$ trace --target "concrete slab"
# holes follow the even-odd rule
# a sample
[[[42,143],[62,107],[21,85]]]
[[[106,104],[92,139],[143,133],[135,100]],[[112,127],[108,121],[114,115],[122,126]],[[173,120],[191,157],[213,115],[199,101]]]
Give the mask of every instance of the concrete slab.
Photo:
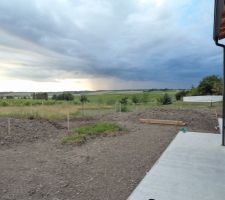
[[[218,118],[219,130],[220,134],[222,134],[222,128],[223,122],[222,118]]]
[[[223,96],[218,96],[213,95],[209,96],[189,96],[183,97],[183,101],[186,102],[209,102],[207,103],[216,102],[221,102],[223,100]]]
[[[194,132],[182,133],[180,132],[172,142],[157,162],[140,183],[130,196],[128,200],[188,200],[225,200],[225,147],[221,147],[221,134],[193,133]]]

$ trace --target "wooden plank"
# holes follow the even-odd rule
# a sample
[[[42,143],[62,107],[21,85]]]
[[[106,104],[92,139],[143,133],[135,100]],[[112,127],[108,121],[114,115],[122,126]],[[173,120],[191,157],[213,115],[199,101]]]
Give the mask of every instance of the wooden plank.
[[[167,120],[151,119],[140,119],[138,120],[142,123],[150,124],[154,124],[169,125],[173,125],[182,126],[186,125],[186,123],[182,121],[172,120]]]

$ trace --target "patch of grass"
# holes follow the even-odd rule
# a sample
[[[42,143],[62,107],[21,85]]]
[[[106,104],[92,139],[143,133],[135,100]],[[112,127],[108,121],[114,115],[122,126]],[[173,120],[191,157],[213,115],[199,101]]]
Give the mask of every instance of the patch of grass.
[[[62,143],[63,144],[70,144],[74,142],[78,143],[82,143],[85,142],[86,138],[86,136],[84,135],[74,134],[70,134],[72,135],[69,135],[63,138]]]
[[[52,105],[28,106],[15,106],[1,107],[0,112],[0,117],[6,117],[25,118],[40,118],[52,120],[53,119],[64,119],[66,118],[68,113],[75,113],[79,111],[79,106],[66,104],[61,104],[63,105]]]
[[[100,122],[102,123],[97,123],[92,125],[88,125],[73,129],[73,134],[69,135],[64,137],[62,141],[63,144],[70,144],[75,142],[76,143],[82,143],[86,140],[88,136],[92,136],[103,135],[109,134],[114,132],[123,131],[124,129],[119,125],[115,123]]]

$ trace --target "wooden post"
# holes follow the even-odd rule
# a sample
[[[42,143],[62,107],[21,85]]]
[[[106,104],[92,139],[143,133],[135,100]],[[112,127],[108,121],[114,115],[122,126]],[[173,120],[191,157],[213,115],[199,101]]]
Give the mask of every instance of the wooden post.
[[[101,112],[100,114],[100,104],[98,102],[97,107],[97,113],[100,117]]]
[[[8,118],[8,135],[12,134],[11,133],[11,127],[10,118]]]
[[[69,133],[70,130],[70,121],[69,112],[67,115],[67,127]]]

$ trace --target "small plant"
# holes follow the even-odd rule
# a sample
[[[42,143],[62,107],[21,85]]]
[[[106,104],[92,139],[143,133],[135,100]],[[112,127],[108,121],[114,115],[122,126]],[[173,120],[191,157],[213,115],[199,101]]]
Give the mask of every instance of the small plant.
[[[166,92],[164,95],[159,98],[158,99],[157,101],[159,105],[167,105],[172,104],[172,99]]]
[[[139,99],[136,95],[132,97],[132,102],[133,102],[135,106],[135,110],[137,111],[137,104],[141,102],[141,101],[140,97]]]

